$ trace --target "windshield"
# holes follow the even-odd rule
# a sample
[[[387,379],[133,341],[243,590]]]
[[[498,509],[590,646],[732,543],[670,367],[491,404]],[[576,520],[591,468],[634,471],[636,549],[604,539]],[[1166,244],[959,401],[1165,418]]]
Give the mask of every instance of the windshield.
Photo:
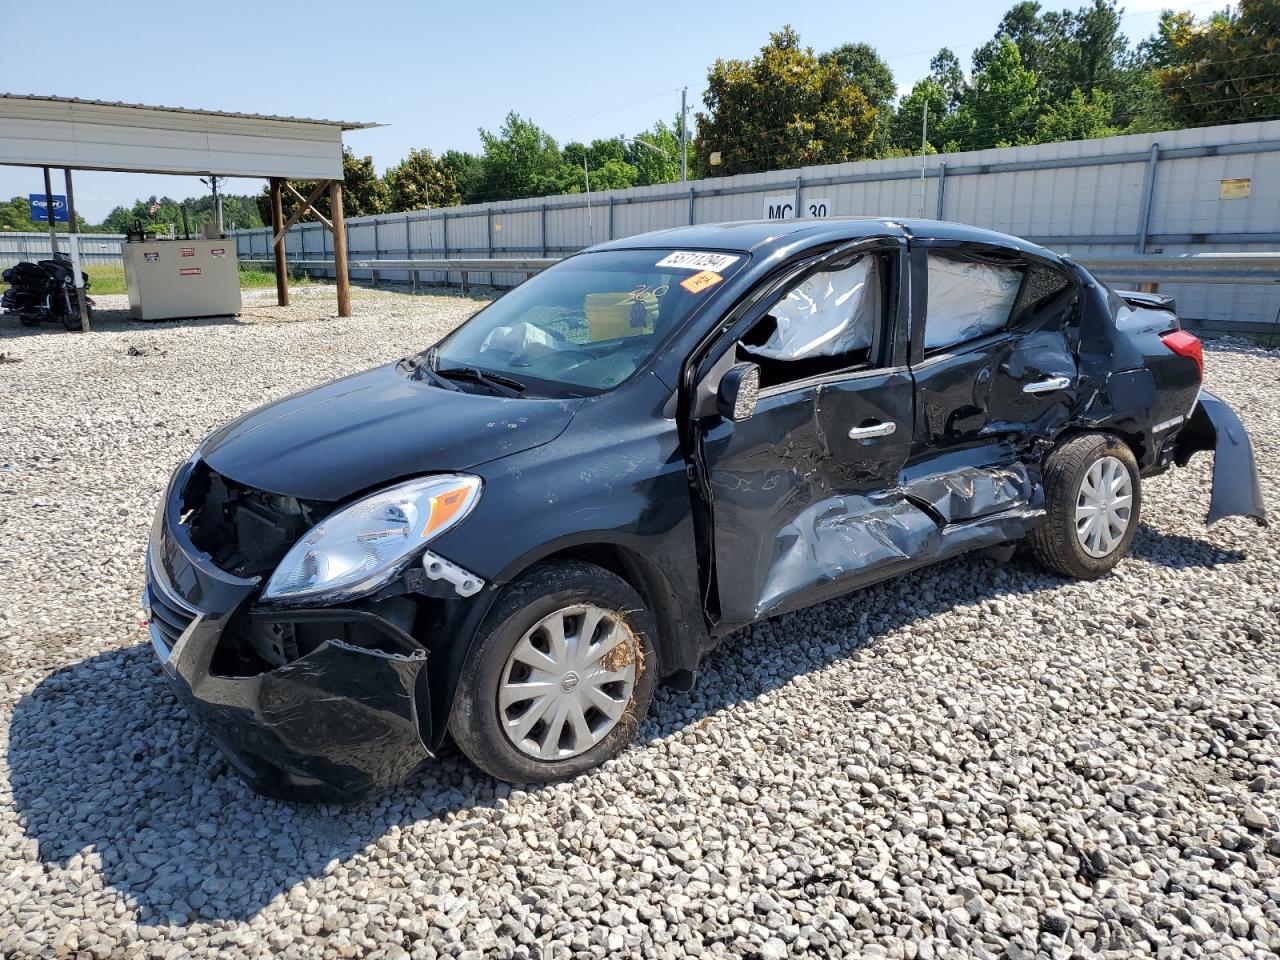
[[[602,392],[621,384],[651,357],[661,342],[722,282],[746,262],[745,254],[665,250],[622,250],[577,255],[537,275],[492,303],[447,338],[429,359],[431,369],[442,376],[466,376],[470,385],[479,382],[474,373],[497,374],[499,383],[527,389],[529,393],[578,396]]]

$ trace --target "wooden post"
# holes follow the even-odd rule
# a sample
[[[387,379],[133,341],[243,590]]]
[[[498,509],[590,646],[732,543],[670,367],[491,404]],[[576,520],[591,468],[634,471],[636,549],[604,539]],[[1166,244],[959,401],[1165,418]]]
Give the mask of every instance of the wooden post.
[[[345,225],[342,203],[342,182],[334,181],[330,187],[331,214],[338,307],[338,316],[343,317],[351,317],[351,308]]]
[[[86,333],[90,332],[90,321],[86,290],[84,290],[78,243],[78,225],[76,219],[72,175],[71,168],[64,168],[66,197],[68,210],[69,244],[72,261],[73,275],[77,298],[81,331]]]
[[[287,280],[286,245],[283,227],[284,221],[282,199],[283,186],[280,178],[270,178],[270,193],[272,224],[272,233],[275,238],[274,249],[274,257],[278,306],[289,306],[290,298]]]

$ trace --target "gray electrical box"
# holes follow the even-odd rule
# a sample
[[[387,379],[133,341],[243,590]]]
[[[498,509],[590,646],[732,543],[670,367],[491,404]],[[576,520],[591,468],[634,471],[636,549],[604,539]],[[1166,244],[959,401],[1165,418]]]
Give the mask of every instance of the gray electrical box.
[[[121,246],[132,319],[140,320],[162,320],[193,317],[238,314],[241,309],[241,295],[234,239],[192,240],[149,240],[128,242]]]

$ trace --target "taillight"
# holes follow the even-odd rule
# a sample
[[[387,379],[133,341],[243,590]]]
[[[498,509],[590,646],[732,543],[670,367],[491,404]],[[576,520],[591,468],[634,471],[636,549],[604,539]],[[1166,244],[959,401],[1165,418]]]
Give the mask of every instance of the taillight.
[[[1183,330],[1178,330],[1161,335],[1162,342],[1176,354],[1192,359],[1196,363],[1201,380],[1203,380],[1204,361],[1202,344],[1199,338]]]

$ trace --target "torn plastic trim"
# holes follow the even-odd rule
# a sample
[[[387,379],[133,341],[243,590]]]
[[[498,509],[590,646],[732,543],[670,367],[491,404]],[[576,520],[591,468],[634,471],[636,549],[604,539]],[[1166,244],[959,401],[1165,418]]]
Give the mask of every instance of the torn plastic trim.
[[[453,585],[455,592],[463,598],[471,597],[485,587],[485,581],[478,576],[428,550],[423,553],[422,564],[426,576],[432,580],[443,580]]]
[[[1246,429],[1235,412],[1228,404],[1207,390],[1202,390],[1189,418],[1177,436],[1176,464],[1184,467],[1195,452],[1213,449],[1214,459],[1210,505],[1206,520],[1206,525],[1231,516],[1250,517],[1265,527],[1268,522],[1251,442]]]

